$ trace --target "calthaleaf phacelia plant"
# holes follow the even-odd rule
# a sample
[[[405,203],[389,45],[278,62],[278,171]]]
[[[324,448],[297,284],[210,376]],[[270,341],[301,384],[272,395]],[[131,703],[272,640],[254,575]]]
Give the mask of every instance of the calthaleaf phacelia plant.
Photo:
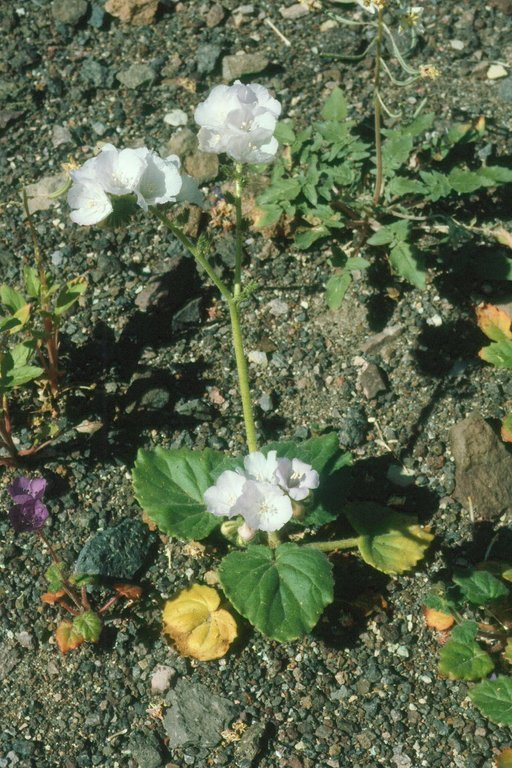
[[[96,610],[91,609],[88,592],[96,582],[95,577],[73,574],[66,562],[59,556],[43,530],[49,518],[49,512],[44,499],[48,481],[41,477],[31,478],[18,475],[7,489],[12,501],[8,514],[11,526],[16,534],[27,533],[35,533],[48,550],[53,562],[46,570],[44,574],[49,589],[40,597],[43,603],[52,605],[56,604],[72,616],[72,620],[63,620],[57,625],[55,633],[56,642],[63,653],[73,649],[86,642],[99,642],[103,624],[103,616],[119,598],[125,597],[131,601],[138,599],[142,592],[141,588],[130,584],[116,583],[109,586],[115,593],[103,606]]]
[[[248,296],[243,280],[242,259],[243,228],[242,197],[247,166],[271,161],[279,147],[274,134],[281,106],[262,85],[237,82],[230,86],[217,86],[195,112],[202,151],[227,154],[234,162],[235,264],[230,281],[213,267],[208,239],[193,242],[174,219],[168,219],[166,211],[182,199],[197,199],[197,190],[191,196],[192,182],[181,174],[177,158],[160,159],[147,150],[118,150],[110,145],[73,175],[73,183],[68,196],[75,222],[91,224],[103,221],[125,222],[126,210],[147,209],[181,241],[219,291],[228,310],[248,452],[245,456],[228,456],[216,450],[162,449],[140,450],[133,473],[135,495],[145,512],[164,533],[183,539],[204,539],[216,531],[226,537],[230,550],[219,564],[219,579],[226,596],[239,613],[266,635],[285,642],[311,630],[333,597],[333,578],[328,553],[355,547],[366,562],[387,573],[396,574],[415,566],[433,537],[411,517],[374,504],[346,504],[348,454],[342,454],[335,432],[300,443],[284,440],[259,447],[242,334],[242,323],[252,316],[246,311]],[[233,629],[217,616],[218,598],[203,593],[197,598],[184,595],[175,609],[189,611],[189,598],[202,605],[199,613],[210,627],[213,618],[223,625],[223,638],[234,637]],[[317,529],[343,514],[355,531],[348,539],[317,540]],[[182,627],[176,625],[172,631],[183,640]]]

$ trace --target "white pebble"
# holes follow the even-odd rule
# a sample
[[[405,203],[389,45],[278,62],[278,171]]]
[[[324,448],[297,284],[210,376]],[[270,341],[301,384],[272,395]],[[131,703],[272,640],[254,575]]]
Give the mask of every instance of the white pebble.
[[[164,122],[168,125],[175,127],[183,126],[187,124],[188,120],[188,116],[183,110],[179,109],[175,109],[164,115]]]

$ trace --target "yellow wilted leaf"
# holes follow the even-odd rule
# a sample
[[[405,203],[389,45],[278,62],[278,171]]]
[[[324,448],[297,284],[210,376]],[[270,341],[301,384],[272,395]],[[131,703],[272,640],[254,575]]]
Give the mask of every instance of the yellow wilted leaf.
[[[493,305],[485,304],[476,308],[477,322],[480,328],[487,337],[496,342],[507,340],[512,340],[512,318],[503,310]]]
[[[424,606],[423,611],[426,623],[428,627],[440,631],[445,631],[451,628],[454,623],[454,619],[451,615],[435,609]]]
[[[220,597],[216,590],[210,587],[198,585],[193,586],[181,592],[177,598],[166,602],[163,613],[164,632],[170,635],[174,641],[179,652],[183,655],[192,657],[202,661],[212,660],[224,656],[237,634],[237,627],[233,616],[227,611],[219,607],[220,603]]]
[[[497,758],[497,768],[512,768],[512,748],[508,747],[501,751]]]
[[[508,247],[512,249],[512,234],[502,227],[495,229],[492,233],[499,243]]]

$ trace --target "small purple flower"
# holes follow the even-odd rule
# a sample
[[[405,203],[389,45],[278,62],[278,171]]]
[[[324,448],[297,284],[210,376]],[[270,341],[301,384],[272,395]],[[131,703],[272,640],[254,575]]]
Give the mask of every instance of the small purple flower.
[[[275,477],[279,486],[295,501],[300,501],[304,499],[309,495],[309,491],[317,488],[319,484],[319,475],[310,465],[295,458],[291,460],[287,458],[282,458],[277,460],[277,468],[275,472]]]
[[[9,512],[9,518],[12,526],[16,532],[32,532],[42,528],[49,515],[48,509],[42,501],[47,483],[43,478],[35,478],[17,477],[7,489],[14,503]]]

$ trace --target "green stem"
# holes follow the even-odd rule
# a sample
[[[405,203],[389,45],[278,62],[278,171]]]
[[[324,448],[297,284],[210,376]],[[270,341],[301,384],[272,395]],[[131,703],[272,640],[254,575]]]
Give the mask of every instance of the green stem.
[[[279,535],[278,532],[268,532],[267,535],[267,541],[270,548],[273,549],[277,548],[281,543],[281,540]]]
[[[214,284],[218,289],[227,302],[232,301],[232,297],[228,288],[215,271],[206,258],[182,230],[171,222],[165,215],[154,209],[154,213],[159,220],[173,233],[206,272]]]
[[[233,297],[236,301],[240,298],[241,291],[242,247],[242,236],[243,232],[242,221],[242,190],[243,186],[242,179],[242,163],[235,163],[235,193],[234,193],[236,217],[236,244],[235,267]]]
[[[359,537],[343,539],[331,541],[307,542],[301,546],[316,549],[323,552],[331,552],[339,550],[357,548],[359,543]]]
[[[257,443],[255,426],[250,393],[247,362],[245,357],[240,322],[238,304],[231,296],[228,301],[232,330],[232,336],[238,375],[244,422],[246,433],[247,445],[250,453],[257,451]]]
[[[383,170],[382,153],[381,120],[381,104],[379,96],[379,92],[381,71],[382,49],[383,25],[383,8],[379,7],[378,11],[375,65],[374,80],[374,114],[375,136],[376,168],[376,177],[373,202],[376,206],[379,202],[382,191]]]
[[[180,241],[202,267],[225,299],[229,309],[232,332],[232,337],[238,376],[247,443],[249,452],[253,452],[257,450],[256,432],[250,394],[248,371],[243,345],[238,302],[218,275],[206,258],[179,227],[175,225],[159,212],[155,211],[157,217]]]

